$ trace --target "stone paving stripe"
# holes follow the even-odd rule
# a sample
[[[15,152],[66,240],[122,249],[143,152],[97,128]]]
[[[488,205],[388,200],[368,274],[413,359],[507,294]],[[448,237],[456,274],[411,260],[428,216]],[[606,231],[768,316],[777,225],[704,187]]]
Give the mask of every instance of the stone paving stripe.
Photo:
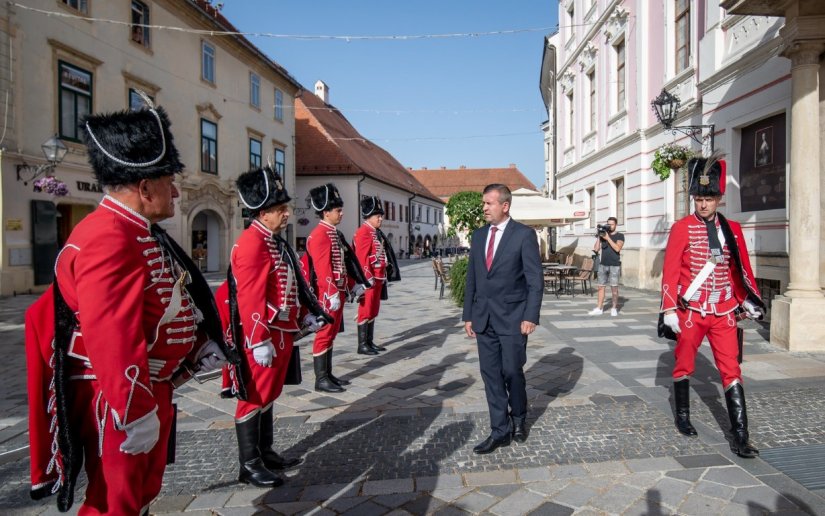
[[[574,513],[574,509],[552,502],[545,502],[537,508],[529,513],[529,516],[568,516]]]
[[[362,489],[363,495],[377,495],[399,493],[409,493],[414,491],[414,483],[412,478],[404,478],[403,479],[383,480],[372,480],[364,482]]]
[[[524,489],[520,489],[502,500],[498,503],[489,509],[491,513],[501,516],[518,516],[526,514],[540,506],[546,500],[542,496]]]
[[[222,492],[212,492],[198,495],[194,499],[186,508],[187,511],[218,508],[224,506],[232,494],[231,492],[226,491]],[[267,502],[265,498],[263,502]]]
[[[175,496],[162,496],[156,499],[151,506],[151,510],[158,513],[171,512],[179,512],[184,510],[192,501],[195,498],[194,495],[179,495]]]
[[[253,506],[255,502],[262,501],[269,490],[268,488],[258,488],[252,487],[239,491],[235,491],[225,504],[225,507],[230,507]]]
[[[415,478],[415,487],[416,491],[422,491],[431,492],[437,489],[452,488],[463,488],[464,486],[462,475],[457,474],[422,477]]]
[[[731,461],[719,454],[711,454],[709,455],[700,455],[688,456],[674,457],[675,461],[687,469],[692,468],[701,468],[717,466],[726,466],[732,464]]]
[[[504,471],[477,472],[469,473],[464,475],[465,482],[467,486],[480,486],[502,484],[511,484],[517,481],[515,470],[508,470]]]
[[[521,468],[517,470],[517,474],[520,481],[525,482],[546,481],[552,479],[552,474],[550,468],[546,467],[538,467],[536,468]]]
[[[406,492],[402,493],[386,494],[372,497],[373,501],[381,505],[391,509],[395,509],[415,499],[418,495],[413,492]]]
[[[659,458],[639,459],[632,459],[625,462],[626,468],[633,472],[658,471],[666,471],[682,469],[683,466],[673,458],[669,457],[657,457]]]

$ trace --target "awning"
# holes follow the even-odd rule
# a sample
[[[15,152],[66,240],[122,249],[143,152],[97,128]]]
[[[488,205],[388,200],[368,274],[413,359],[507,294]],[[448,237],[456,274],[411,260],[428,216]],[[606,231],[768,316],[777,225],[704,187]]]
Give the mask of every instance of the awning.
[[[538,192],[531,192],[520,189],[513,193],[513,197],[509,213],[512,218],[526,225],[534,227],[549,227],[564,226],[574,222],[589,219],[589,210],[572,205],[565,200],[558,200],[544,197]]]

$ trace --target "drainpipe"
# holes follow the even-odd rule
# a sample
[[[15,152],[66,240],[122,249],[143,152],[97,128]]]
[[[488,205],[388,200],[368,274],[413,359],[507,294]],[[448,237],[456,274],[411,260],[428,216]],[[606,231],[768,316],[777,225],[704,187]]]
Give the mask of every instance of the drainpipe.
[[[414,193],[408,200],[408,247],[407,251],[408,255],[408,259],[412,254],[413,246],[411,241],[413,226],[413,215],[412,200],[418,195]]]

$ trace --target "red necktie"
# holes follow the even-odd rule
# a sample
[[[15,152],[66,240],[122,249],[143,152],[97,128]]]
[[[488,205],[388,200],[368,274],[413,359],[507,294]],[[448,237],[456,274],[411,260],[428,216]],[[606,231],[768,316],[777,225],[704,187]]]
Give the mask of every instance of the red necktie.
[[[486,266],[489,272],[490,268],[491,269],[494,253],[495,236],[498,229],[496,226],[491,226],[490,231],[491,231],[486,253]]]

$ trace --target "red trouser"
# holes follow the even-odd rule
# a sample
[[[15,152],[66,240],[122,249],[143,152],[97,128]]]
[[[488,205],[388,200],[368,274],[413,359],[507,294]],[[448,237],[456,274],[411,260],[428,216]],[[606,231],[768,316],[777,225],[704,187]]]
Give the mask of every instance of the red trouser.
[[[152,391],[158,406],[157,415],[160,421],[160,430],[158,442],[149,453],[130,455],[119,450],[126,437],[126,432],[115,428],[110,410],[103,414],[106,399],[98,398],[100,391],[97,380],[78,380],[71,383],[73,389],[72,420],[80,423],[79,437],[84,446],[85,468],[88,479],[85,499],[77,515],[119,514],[126,515],[136,515],[141,513],[159,493],[166,464],[169,436],[173,415],[171,383],[167,382],[152,383]],[[102,457],[99,453],[99,420],[105,425],[102,438]]]
[[[675,363],[673,373],[674,381],[694,374],[696,353],[706,335],[725,389],[735,380],[741,381],[741,372],[738,360],[738,347],[736,319],[733,313],[719,316],[708,314],[703,318],[699,312],[681,309],[677,311],[681,331],[678,335],[675,351]]]
[[[270,404],[279,397],[282,391],[293,346],[293,334],[289,332],[283,332],[271,327],[270,332],[276,355],[273,359],[270,367],[262,367],[255,362],[252,349],[245,348],[246,359],[242,366],[248,397],[246,401],[238,400],[236,409],[235,420],[241,420],[246,416]]]
[[[359,303],[357,318],[357,323],[360,325],[371,321],[377,317],[380,308],[381,296],[384,280],[374,279],[374,283],[372,287],[366,290],[363,297]]]
[[[343,292],[339,292],[340,306],[338,310],[327,312],[334,317],[334,322],[330,324],[326,324],[319,330],[315,333],[315,337],[313,345],[313,356],[320,356],[329,350],[332,346],[333,342],[339,331],[343,317],[345,296]]]

